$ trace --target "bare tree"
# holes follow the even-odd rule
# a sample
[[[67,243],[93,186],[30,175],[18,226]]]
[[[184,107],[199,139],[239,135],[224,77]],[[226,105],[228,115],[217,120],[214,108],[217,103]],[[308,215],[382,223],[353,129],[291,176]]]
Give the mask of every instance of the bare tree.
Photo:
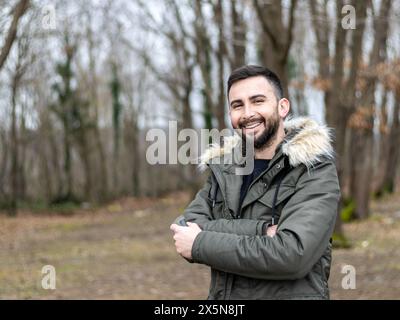
[[[317,52],[319,67],[319,72],[318,79],[315,83],[318,87],[324,91],[325,111],[325,118],[328,125],[335,129],[334,147],[336,152],[336,164],[340,183],[343,188],[345,179],[346,151],[346,143],[347,123],[355,107],[356,100],[355,87],[360,65],[360,59],[362,51],[362,43],[365,26],[366,13],[369,1],[355,2],[358,25],[352,34],[352,45],[350,49],[351,63],[347,78],[346,76],[344,60],[345,62],[346,41],[348,34],[347,30],[341,27],[340,22],[342,18],[342,9],[344,5],[343,0],[336,0],[336,28],[334,36],[334,55],[330,56],[329,43],[330,26],[327,24],[328,10],[328,5],[327,1],[322,1],[322,5],[318,0],[311,0],[310,4],[313,26],[317,42]],[[340,203],[338,207],[338,214],[334,231],[337,238],[337,244],[341,245],[345,244],[345,240],[342,228],[341,211],[344,204],[344,197],[341,197]]]
[[[285,26],[282,9],[282,1],[268,1],[253,0],[253,5],[262,29],[262,34],[260,46],[261,57],[264,64],[278,74],[281,80],[284,91],[284,95],[288,98],[288,81],[289,83],[287,67],[289,52],[293,39],[293,31],[295,24],[295,12],[297,4],[297,0],[291,0],[290,4],[288,24]]]
[[[106,153],[105,152],[99,127],[99,94],[98,92],[99,88],[98,76],[96,72],[96,64],[95,51],[96,49],[94,36],[92,28],[92,17],[90,8],[86,8],[85,12],[87,19],[87,30],[86,32],[88,44],[89,72],[90,82],[89,80],[90,96],[90,102],[94,111],[92,120],[93,136],[95,147],[97,151],[99,161],[98,161],[100,168],[99,176],[100,182],[99,186],[100,190],[100,200],[104,201],[108,199],[108,174]]]
[[[245,64],[246,60],[246,38],[247,28],[245,20],[243,14],[244,9],[244,5],[241,1],[235,0],[230,1],[231,9],[231,19],[232,45],[233,57],[234,58],[230,57],[230,61],[231,69],[235,69]]]
[[[358,108],[352,115],[349,122],[351,129],[351,143],[350,147],[351,153],[350,167],[351,177],[350,191],[355,204],[355,209],[354,216],[358,218],[364,218],[369,216],[369,206],[371,190],[371,184],[369,183],[372,179],[373,173],[373,164],[372,160],[373,154],[373,132],[375,116],[375,98],[377,79],[376,73],[372,71],[370,76],[363,77],[363,86],[362,95],[358,102]],[[386,58],[386,46],[389,24],[386,19],[390,12],[392,0],[382,1],[379,13],[374,19],[374,41],[369,60],[370,69],[376,68],[379,64],[384,62]],[[355,86],[351,86],[351,89],[356,90]],[[356,81],[356,77],[350,80]]]
[[[228,50],[226,44],[226,38],[224,33],[225,27],[224,18],[223,1],[217,1],[213,6],[214,15],[215,23],[217,27],[218,31],[218,48],[216,54],[218,73],[218,96],[217,101],[215,105],[215,113],[218,124],[218,129],[222,130],[226,128],[225,117],[226,104],[225,83],[225,60],[229,59]]]
[[[1,70],[10,52],[12,46],[17,36],[18,24],[20,20],[20,19],[24,14],[28,8],[29,4],[29,0],[20,0],[15,7],[13,11],[13,18],[9,29],[3,46],[0,52],[0,70]]]
[[[200,0],[195,0],[193,9],[196,17],[194,24],[195,35],[196,57],[197,63],[200,69],[204,85],[202,91],[204,106],[203,114],[204,116],[205,128],[209,129],[213,129],[214,110],[216,109],[213,98],[214,94],[212,78],[212,47],[203,11],[203,2]]]
[[[385,92],[381,103],[380,132],[380,144],[379,165],[376,171],[376,176],[378,180],[375,192],[376,196],[381,196],[387,193],[392,193],[395,191],[396,175],[397,174],[399,157],[398,142],[400,139],[400,121],[399,123],[400,111],[400,59],[395,59],[395,60],[378,65],[379,73],[379,78],[385,88]],[[387,104],[388,99],[387,98],[389,92],[392,92],[394,96],[394,106],[390,115],[388,111]],[[389,118],[391,119],[391,123],[389,123]]]
[[[24,161],[19,157],[20,141],[18,134],[17,115],[17,105],[18,91],[20,87],[22,78],[26,70],[29,63],[27,59],[29,40],[27,37],[20,37],[17,41],[17,56],[14,70],[12,71],[11,88],[11,135],[10,137],[11,145],[11,197],[9,211],[9,216],[16,216],[17,214],[18,199],[20,198],[21,194],[20,195],[21,188],[20,184],[22,179],[23,171],[20,171],[21,167],[20,161]]]

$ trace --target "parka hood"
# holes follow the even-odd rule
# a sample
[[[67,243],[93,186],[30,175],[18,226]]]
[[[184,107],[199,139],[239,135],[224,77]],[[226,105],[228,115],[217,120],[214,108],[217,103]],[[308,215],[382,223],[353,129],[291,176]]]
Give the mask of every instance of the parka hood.
[[[282,153],[288,156],[290,165],[295,167],[303,163],[308,169],[316,163],[320,161],[322,157],[334,159],[334,151],[332,145],[332,134],[331,129],[324,125],[319,124],[313,119],[306,117],[297,117],[295,118],[287,118],[284,122],[284,129],[286,133],[284,140],[281,143]],[[242,139],[236,132],[233,136],[224,138],[224,145],[213,144],[206,150],[200,158],[200,162],[199,166],[200,170],[205,170],[212,159],[231,153],[235,147],[239,145]]]

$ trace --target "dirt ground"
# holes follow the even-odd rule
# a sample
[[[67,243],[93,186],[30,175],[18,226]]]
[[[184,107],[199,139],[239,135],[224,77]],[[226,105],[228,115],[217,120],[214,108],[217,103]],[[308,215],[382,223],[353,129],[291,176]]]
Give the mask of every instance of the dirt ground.
[[[124,199],[107,206],[94,210],[82,210],[67,216],[58,214],[23,212],[16,218],[9,218],[0,213],[0,299],[204,299],[207,295],[209,280],[209,271],[207,267],[188,263],[175,253],[169,225],[177,215],[181,213],[189,199],[186,193],[177,193],[161,199]],[[372,217],[366,221],[350,223],[344,226],[345,232],[352,245],[351,249],[334,249],[333,262],[330,279],[331,299],[400,299],[400,193],[386,198],[372,204]],[[42,269],[46,265],[53,265],[56,271],[56,290],[46,290],[41,287]],[[353,265],[356,271],[356,289],[342,289],[342,280],[346,275],[341,272],[344,265]]]

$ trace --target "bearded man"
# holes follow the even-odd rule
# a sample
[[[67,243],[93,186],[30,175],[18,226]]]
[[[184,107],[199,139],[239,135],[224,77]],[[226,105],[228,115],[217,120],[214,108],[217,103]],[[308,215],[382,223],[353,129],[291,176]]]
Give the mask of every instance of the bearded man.
[[[186,225],[172,224],[176,249],[179,254],[191,262],[208,265],[211,269],[211,281],[208,299],[329,299],[328,281],[331,264],[331,237],[334,229],[340,195],[340,191],[329,129],[306,117],[287,119],[291,103],[283,95],[281,83],[277,75],[267,68],[260,66],[248,65],[235,70],[229,77],[227,88],[230,120],[233,128],[240,130],[241,136],[236,135],[221,147],[212,146],[205,154],[202,163],[210,168],[210,174],[206,183],[186,209],[183,216]],[[213,163],[213,159],[226,155],[247,136],[254,141],[254,171],[248,175],[235,174],[239,164]]]

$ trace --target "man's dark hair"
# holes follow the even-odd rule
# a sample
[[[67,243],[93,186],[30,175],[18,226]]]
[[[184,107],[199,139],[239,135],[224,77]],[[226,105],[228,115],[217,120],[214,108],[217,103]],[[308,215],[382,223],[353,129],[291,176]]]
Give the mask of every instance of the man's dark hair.
[[[262,76],[266,78],[269,82],[273,88],[277,99],[279,100],[283,98],[283,91],[280,79],[274,72],[267,68],[262,66],[254,65],[245,65],[234,70],[229,77],[227,87],[227,93],[229,96],[230,87],[236,82],[252,77],[258,76]]]

